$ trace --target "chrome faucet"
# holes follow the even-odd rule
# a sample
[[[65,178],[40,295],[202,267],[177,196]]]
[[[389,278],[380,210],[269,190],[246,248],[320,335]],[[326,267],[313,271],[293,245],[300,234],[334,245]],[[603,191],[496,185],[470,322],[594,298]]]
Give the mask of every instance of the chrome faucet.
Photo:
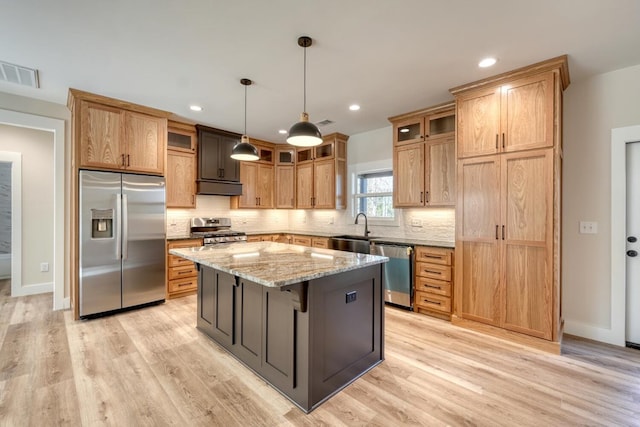
[[[368,229],[368,222],[366,214],[362,212],[361,212],[356,215],[354,224],[358,224],[358,219],[360,215],[364,216],[365,221],[364,236],[367,237],[370,233],[370,231]]]

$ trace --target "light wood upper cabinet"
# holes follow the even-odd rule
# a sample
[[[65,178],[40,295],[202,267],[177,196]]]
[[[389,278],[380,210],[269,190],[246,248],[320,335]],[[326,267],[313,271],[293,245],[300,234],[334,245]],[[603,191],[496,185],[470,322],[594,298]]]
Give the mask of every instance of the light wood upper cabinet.
[[[195,126],[170,120],[168,123],[167,150],[166,185],[166,204],[168,208],[196,208],[196,177],[197,167],[196,150],[197,142]]]
[[[335,165],[332,159],[327,160],[317,161],[314,164],[314,183],[315,187],[314,198],[314,208],[323,209],[333,209],[336,205],[336,182]]]
[[[436,106],[389,118],[393,125],[394,139],[394,145],[401,145],[414,143],[431,141],[452,134],[455,130],[455,112],[451,103],[444,103]]]
[[[262,164],[255,162],[240,162],[240,182],[243,184],[242,189],[242,195],[235,198],[237,204],[234,208],[274,208],[274,168],[272,165]]]
[[[394,207],[403,207],[424,206],[425,167],[425,152],[423,143],[416,143],[394,148]]]
[[[125,171],[164,175],[167,137],[167,118],[147,114],[144,107],[139,107],[120,101],[71,89],[70,96],[76,135],[75,146],[78,151],[80,168]]]
[[[92,167],[118,169],[122,168],[124,164],[123,154],[125,150],[124,135],[124,113],[121,109],[86,101],[81,103],[80,111],[80,166],[85,167]]]
[[[166,206],[169,208],[194,208],[196,205],[195,200],[196,184],[195,186],[196,172],[196,160],[195,155],[180,151],[168,150],[167,155],[166,182]]]
[[[126,138],[127,146],[126,151],[126,169],[140,172],[144,172],[164,174],[164,168],[167,132],[167,120],[163,118],[158,118],[135,112],[125,112],[126,132]]]
[[[276,198],[275,202],[276,208],[282,208],[295,209],[295,199],[296,195],[295,190],[295,166],[291,165],[276,165]]]
[[[555,97],[554,72],[550,71],[544,73],[527,77],[503,84],[464,94],[459,97],[457,105],[458,135],[458,157],[466,157],[539,148],[551,147],[554,143],[554,101]]]
[[[323,136],[323,143],[315,147],[297,148],[296,153],[296,208],[301,209],[346,209],[346,144],[348,136],[336,133]]]
[[[275,145],[269,142],[255,139],[249,141],[257,148],[259,159],[255,161],[244,161],[240,162],[240,181],[242,184],[242,195],[231,198],[231,208],[274,208],[276,191],[275,186],[275,170],[274,166],[275,156]]]
[[[305,163],[296,165],[296,207],[299,209],[309,209],[313,208],[314,186],[314,167],[313,163]]]
[[[455,138],[454,135],[425,144],[426,154],[427,172],[425,188],[428,192],[424,205],[431,206],[453,206],[456,202],[456,185],[455,180],[456,170]]]
[[[394,176],[394,207],[454,206],[456,201],[455,180],[455,125],[454,106],[451,102],[423,110],[417,116],[415,112],[410,114],[390,118],[395,129],[393,166]],[[423,128],[423,134],[419,137],[404,137],[413,133]]]

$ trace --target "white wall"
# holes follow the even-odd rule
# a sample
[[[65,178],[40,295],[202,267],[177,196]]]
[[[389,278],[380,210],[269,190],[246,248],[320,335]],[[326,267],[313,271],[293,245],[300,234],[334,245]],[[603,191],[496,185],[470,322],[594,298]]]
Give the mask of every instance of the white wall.
[[[606,331],[612,329],[611,236],[611,129],[640,124],[640,64],[573,83],[565,92],[564,119],[563,231],[563,314],[565,321],[565,332],[594,339],[606,340]],[[578,234],[578,221],[596,221],[598,225],[598,235]]]
[[[53,138],[50,132],[0,124],[0,151],[21,153],[22,159],[22,287],[47,284],[52,285],[53,281],[53,184]],[[47,272],[40,272],[40,262],[48,262],[51,269]]]

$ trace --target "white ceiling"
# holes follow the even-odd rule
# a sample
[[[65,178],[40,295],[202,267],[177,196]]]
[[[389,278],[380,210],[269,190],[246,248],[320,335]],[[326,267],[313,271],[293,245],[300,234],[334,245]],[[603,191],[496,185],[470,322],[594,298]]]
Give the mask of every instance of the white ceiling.
[[[32,89],[0,81],[0,91],[66,104],[67,90],[71,87],[162,109],[203,124],[242,133],[244,122],[244,88],[238,81],[245,76],[256,83],[248,88],[247,129],[251,136],[282,143],[286,137],[276,132],[297,122],[302,108],[303,49],[296,44],[300,35],[310,35],[315,43],[307,49],[307,109],[313,122],[329,119],[336,123],[320,128],[323,133],[340,132],[350,135],[390,125],[386,118],[450,100],[449,88],[567,53],[571,78],[574,82],[591,75],[640,64],[640,0],[223,0],[0,0],[0,60],[40,70],[41,89]],[[498,63],[490,69],[477,68],[478,61],[489,54],[498,57]],[[187,107],[193,103],[203,105],[204,111],[195,114]],[[347,110],[352,102],[363,106],[357,113]]]

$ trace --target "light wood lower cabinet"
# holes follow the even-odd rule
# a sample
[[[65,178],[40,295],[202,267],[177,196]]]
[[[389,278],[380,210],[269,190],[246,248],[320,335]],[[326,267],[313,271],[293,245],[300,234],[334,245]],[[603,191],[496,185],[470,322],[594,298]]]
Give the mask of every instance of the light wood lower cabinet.
[[[453,295],[452,291],[453,273],[453,256],[454,252],[452,249],[432,247],[417,246],[415,249],[415,259],[416,263],[415,272],[415,289],[414,308],[416,312],[450,320],[452,311],[452,303]]]
[[[185,296],[197,292],[197,271],[194,263],[181,257],[176,256],[168,253],[168,249],[184,248],[202,246],[202,239],[187,239],[183,240],[167,241],[167,299]]]
[[[461,192],[459,202],[462,208],[457,219],[460,271],[459,283],[461,292],[458,313],[463,318],[549,340],[553,339],[554,323],[553,318],[555,298],[553,291],[553,198],[548,196],[553,193],[553,149],[545,149],[459,160],[458,172]]]

